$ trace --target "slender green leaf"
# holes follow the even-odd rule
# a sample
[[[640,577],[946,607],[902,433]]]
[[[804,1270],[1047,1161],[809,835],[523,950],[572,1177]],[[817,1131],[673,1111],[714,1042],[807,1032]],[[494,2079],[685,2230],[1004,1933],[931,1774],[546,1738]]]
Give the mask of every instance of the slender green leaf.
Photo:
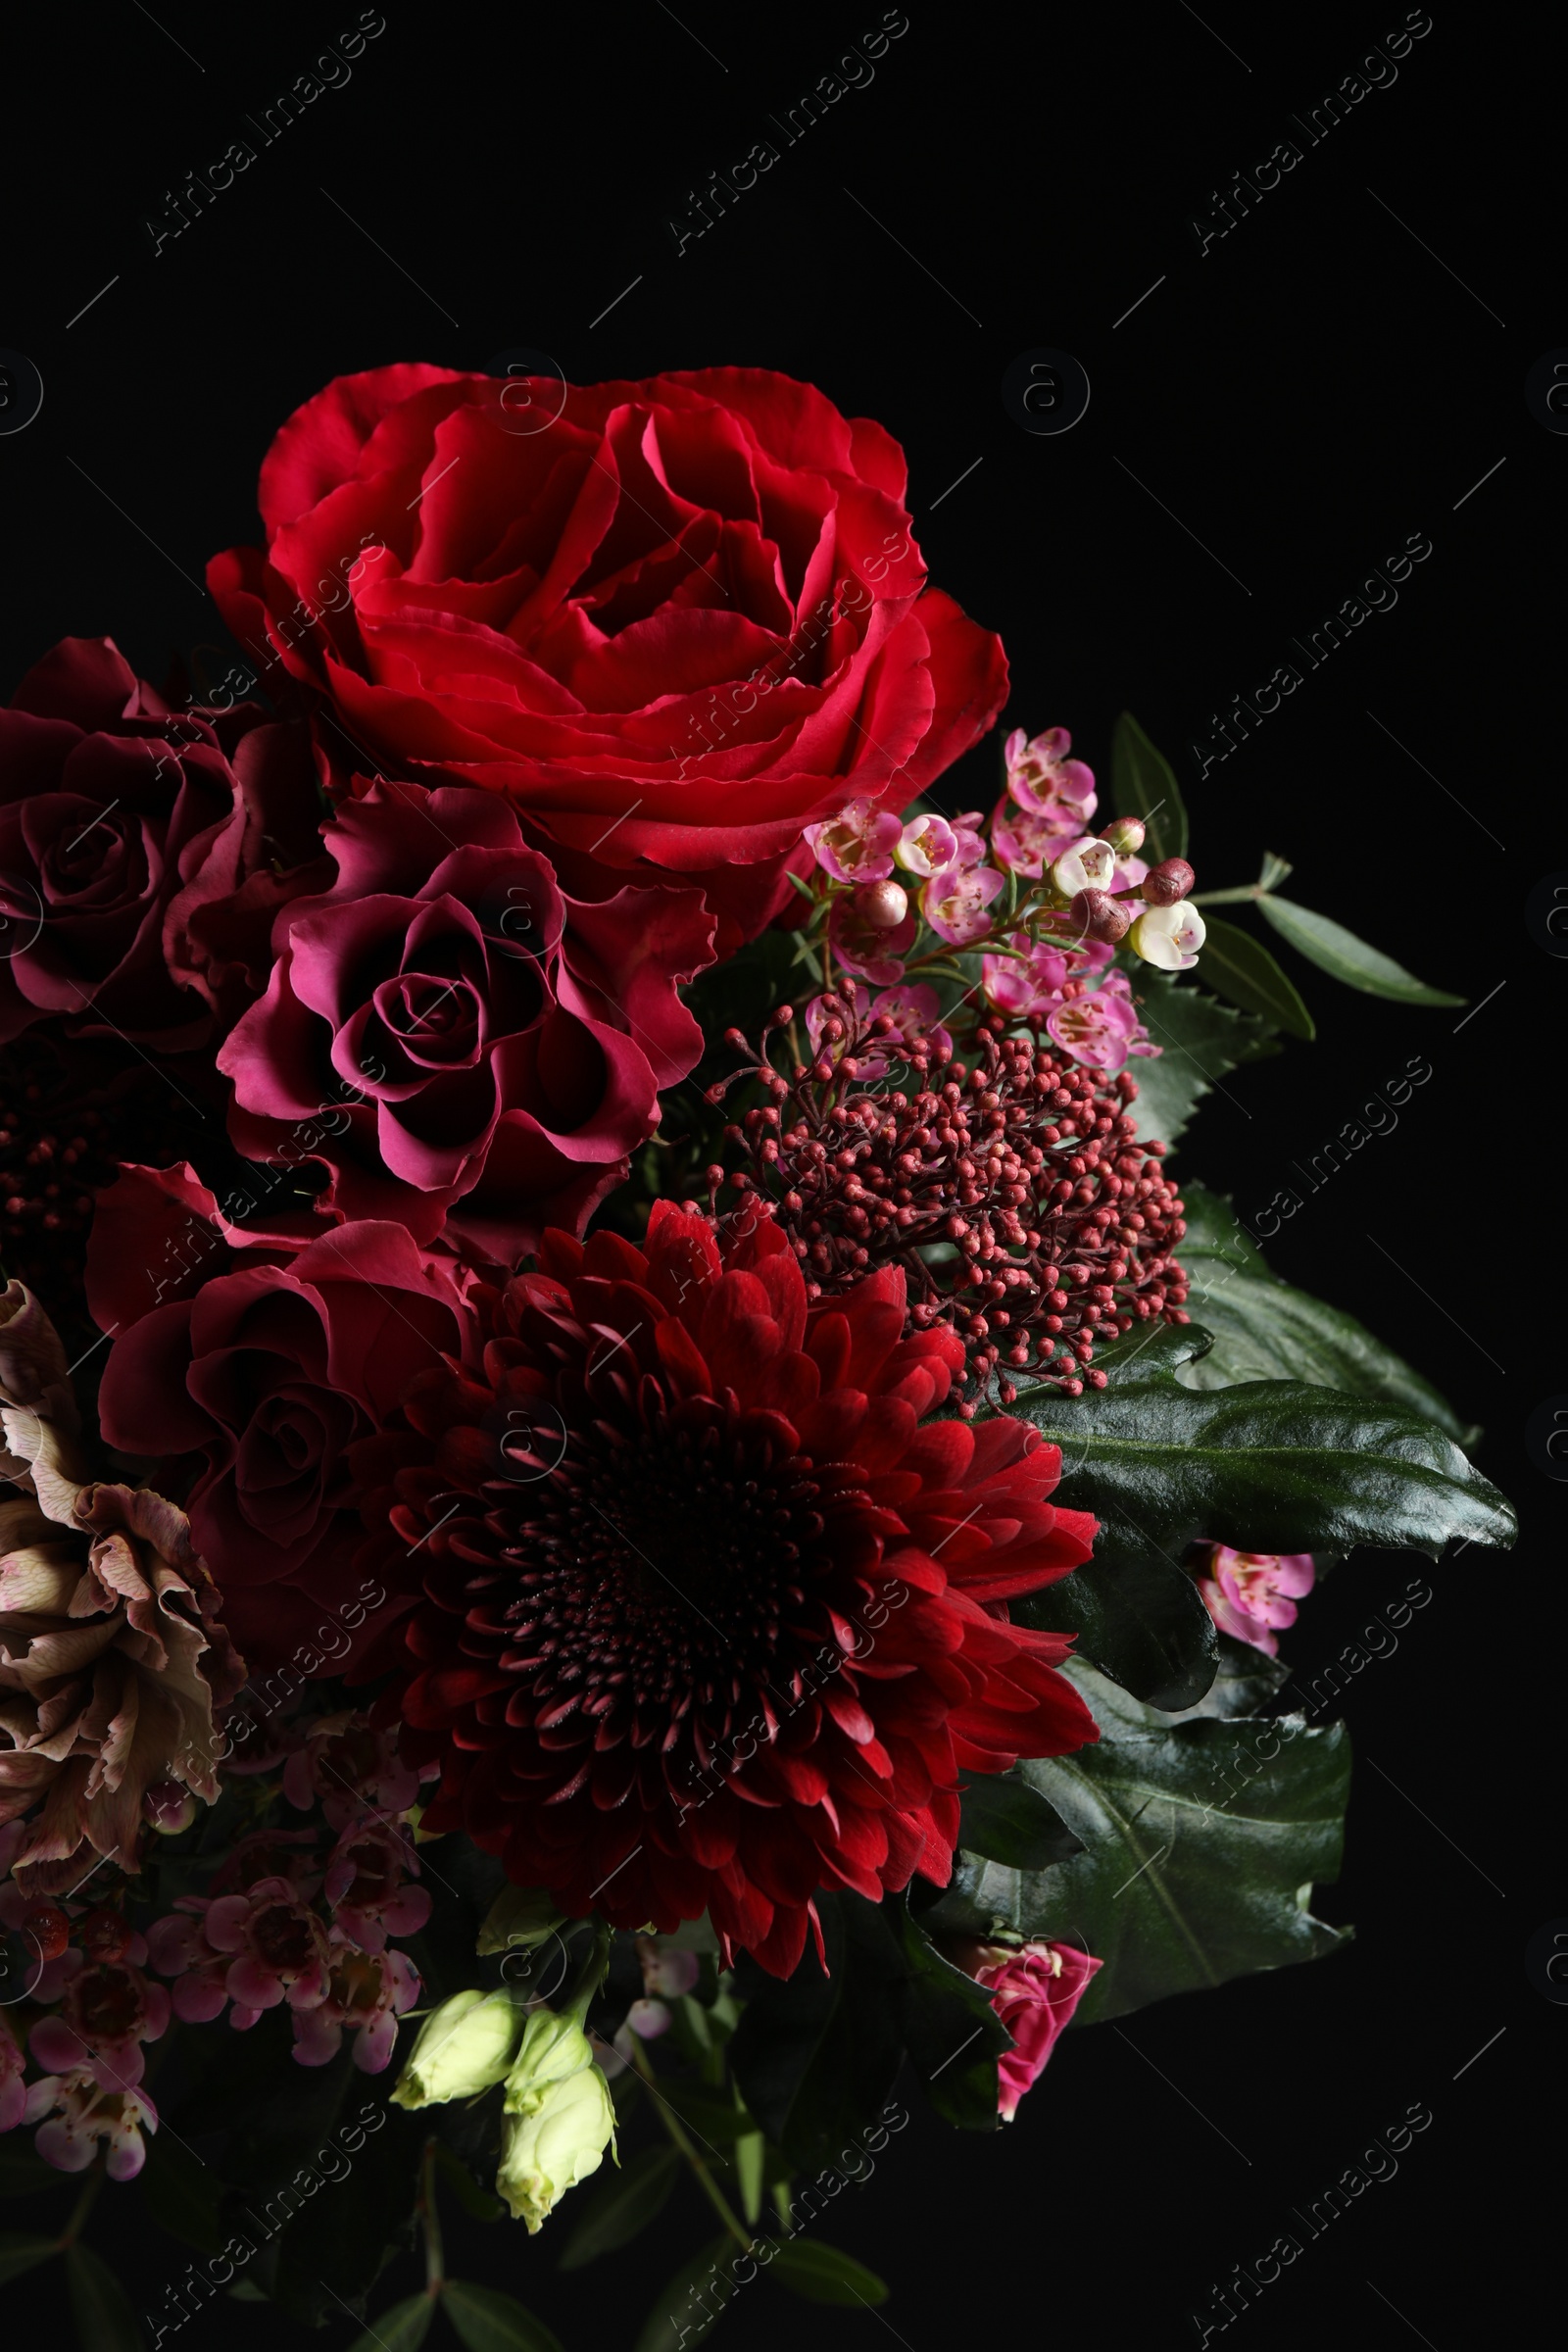
[[[959,1843],[964,1849],[1022,1868],[1042,1868],[1069,1858],[1078,1841],[1046,1801],[1016,1772],[974,1777],[962,1792]]]
[[[582,2206],[559,2260],[562,2270],[574,2270],[629,2241],[657,2216],[669,2197],[680,2171],[681,2158],[671,2146],[654,2146],[630,2158],[620,2170],[601,2179]]]
[[[429,2330],[435,2305],[429,2296],[421,2292],[395,2305],[375,2318],[350,2348],[348,2352],[416,2352]]]
[[[1215,1337],[1213,1348],[1180,1366],[1179,1379],[1195,1389],[1214,1389],[1255,1380],[1288,1377],[1406,1407],[1432,1420],[1462,1447],[1471,1447],[1481,1433],[1457,1414],[1441,1393],[1352,1316],[1296,1289],[1271,1274],[1261,1252],[1225,1204],[1199,1185],[1185,1184],[1183,1198],[1187,1234],[1178,1250],[1190,1284],[1189,1310]],[[1109,1359],[1097,1352],[1097,1366]]]
[[[1069,1401],[1041,1388],[1021,1394],[1015,1408],[1063,1448],[1062,1505],[1092,1510],[1102,1524],[1095,1547],[1095,1569],[1180,1562],[1191,1544],[1204,1538],[1254,1550],[1348,1552],[1357,1543],[1419,1549],[1435,1557],[1463,1543],[1508,1547],[1517,1530],[1510,1505],[1432,1421],[1405,1408],[1293,1380],[1259,1381],[1203,1393],[1181,1385],[1177,1369],[1211,1346],[1209,1335],[1197,1324],[1158,1334],[1149,1345],[1150,1373]]]
[[[740,2136],[734,2144],[733,2160],[735,2165],[744,2217],[750,2227],[755,2228],[760,2220],[767,2174],[768,2141],[761,2132],[750,2132]]]
[[[15,2278],[49,2259],[61,2251],[59,2237],[18,2232],[0,2232],[0,2281]]]
[[[1143,817],[1147,826],[1145,854],[1151,864],[1172,857],[1186,857],[1188,846],[1188,819],[1182,797],[1171,766],[1151,743],[1131,713],[1123,712],[1116,722],[1111,745],[1111,796],[1115,814]]]
[[[1066,1758],[1029,1761],[1023,1768],[1082,1836],[1085,1850],[1067,1863],[1034,1875],[965,1861],[936,1911],[947,1927],[982,1934],[1003,1928],[1076,1943],[1103,1962],[1077,2011],[1079,2024],[1118,2016],[1179,1991],[1212,1986],[1240,1975],[1317,1957],[1336,1949],[1348,1933],[1314,1918],[1308,1907],[1313,1881],[1332,1882],[1340,1867],[1350,1754],[1343,1723],[1312,1729],[1302,1717],[1199,1718],[1172,1725],[1084,1667],[1070,1667],[1101,1727],[1102,1740]]]
[[[1331,919],[1271,894],[1257,900],[1266,920],[1299,953],[1347,986],[1388,1000],[1416,1005],[1457,1006],[1468,1000],[1428,987],[1396,962]]]
[[[0,2139],[0,2197],[21,2196],[64,2187],[66,2179],[59,2170],[36,2156],[30,2146]]]
[[[220,2174],[172,2132],[162,2132],[152,2140],[140,2180],[142,2198],[153,2221],[175,2237],[209,2255],[219,2253],[225,2241],[221,2213],[223,2186]]]
[[[563,2352],[557,2335],[511,2295],[490,2287],[449,2278],[442,2288],[442,2305],[467,2352]]]
[[[781,2244],[768,2267],[768,2277],[805,2299],[818,2303],[863,2308],[876,2306],[888,2299],[888,2287],[876,2275],[843,2250],[814,2239],[804,2238]]]
[[[466,2212],[476,2219],[488,2223],[502,2218],[506,2211],[504,2203],[481,2185],[459,2155],[442,2141],[436,2141],[435,2159],[443,2180],[451,2189]]]
[[[70,2248],[66,2260],[69,2298],[80,2352],[143,2352],[144,2340],[128,2298],[114,2272],[92,2249],[79,2241]]]
[[[1309,1042],[1315,1037],[1315,1024],[1300,995],[1270,952],[1249,933],[1229,922],[1209,915],[1199,967],[1205,984],[1229,1002],[1271,1022],[1292,1035]]]
[[[946,2121],[965,2130],[995,2131],[998,2127],[998,2059],[1011,2044],[1010,2034],[998,2016],[987,1991],[975,1980],[942,1955],[901,1899],[884,1906],[900,1939],[908,1974],[900,2010],[903,2038],[931,2104]]]
[[[735,2281],[718,2271],[740,2252],[731,2236],[724,2233],[702,2248],[667,2283],[648,2315],[633,2352],[678,2352],[701,2341],[716,2324],[727,2300],[740,2290]]]
[[[1145,967],[1134,977],[1134,992],[1152,1042],[1162,1050],[1157,1057],[1140,1057],[1130,1066],[1139,1092],[1133,1107],[1140,1141],[1159,1140],[1170,1146],[1182,1134],[1200,1101],[1238,1065],[1269,1056],[1282,1050],[1277,1035],[1254,1016],[1232,1009],[1188,977],[1179,978]]]

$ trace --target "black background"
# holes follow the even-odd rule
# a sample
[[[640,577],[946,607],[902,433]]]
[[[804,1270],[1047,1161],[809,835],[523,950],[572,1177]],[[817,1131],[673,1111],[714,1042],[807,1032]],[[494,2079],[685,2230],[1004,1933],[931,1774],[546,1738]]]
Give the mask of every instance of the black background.
[[[1530,1410],[1567,1381],[1539,1345],[1560,1288],[1557,1076],[1564,966],[1526,933],[1529,891],[1567,860],[1548,661],[1564,617],[1543,549],[1559,520],[1567,448],[1526,414],[1526,368],[1567,338],[1541,25],[1445,7],[1382,87],[1201,259],[1187,219],[1404,17],[1400,8],[1269,18],[1229,7],[1029,12],[912,2],[908,32],[729,213],[678,254],[665,222],[714,167],[724,172],[881,13],[496,7],[388,3],[385,32],[211,208],[156,255],[144,224],[192,167],[200,172],[358,11],[213,11],[170,1],[51,13],[12,82],[0,338],[42,371],[42,413],[0,449],[5,565],[4,692],[60,634],[110,632],[146,674],[225,636],[199,582],[209,553],[253,535],[256,466],[278,422],[330,376],[404,358],[475,368],[509,345],[543,348],[573,381],[736,362],[784,369],[889,426],[908,450],[916,531],[935,579],[1006,639],[1015,689],[1004,725],[1066,724],[1097,768],[1124,705],[1173,760],[1191,808],[1200,888],[1250,880],[1265,846],[1296,861],[1290,886],[1476,1009],[1418,1012],[1350,994],[1294,961],[1321,1034],[1211,1096],[1178,1160],[1254,1213],[1413,1054],[1434,1067],[1398,1122],[1306,1201],[1270,1247],[1278,1270],[1367,1319],[1487,1427],[1480,1462],[1523,1506],[1523,1545],[1434,1570],[1435,1599],[1348,1694],[1357,1766],[1344,1880],[1318,1905],[1359,1935],[1336,1959],[1180,2000],[1066,2041],[1010,2132],[976,2141],[918,2117],[822,2227],[894,2281],[882,2312],[825,2310],[754,2286],[715,2340],[936,2346],[960,2336],[1197,2342],[1190,2314],[1413,2101],[1435,2119],[1399,2164],[1234,2324],[1240,2340],[1294,2347],[1346,2328],[1366,2343],[1494,2341],[1544,2217],[1544,2080],[1568,2024],[1525,1980],[1527,1936],[1568,1907],[1548,1739],[1561,1628],[1559,1498],[1523,1445]],[[650,2234],[594,2273],[558,2275],[551,2235],[453,2223],[452,2268],[511,2287],[578,2348],[628,2344],[659,2283],[708,2231],[686,2190]],[[1200,780],[1192,740],[1413,532],[1434,545],[1390,612],[1374,616],[1237,754]],[[1355,1558],[1305,1607],[1287,1653],[1309,1680],[1420,1565],[1373,1554]],[[1084,420],[1060,438],[1024,433],[1000,397],[1008,363],[1042,344],[1076,354],[1094,386]],[[135,2190],[104,2198],[94,2231],[145,2309],[182,2263],[142,2229]],[[220,2303],[170,2341],[249,2347],[296,2340],[271,2310]],[[974,802],[995,792],[995,741],[970,758]],[[8,2290],[13,2310],[53,2301],[46,2271]],[[374,2309],[416,2285],[412,2257],[384,2282]]]

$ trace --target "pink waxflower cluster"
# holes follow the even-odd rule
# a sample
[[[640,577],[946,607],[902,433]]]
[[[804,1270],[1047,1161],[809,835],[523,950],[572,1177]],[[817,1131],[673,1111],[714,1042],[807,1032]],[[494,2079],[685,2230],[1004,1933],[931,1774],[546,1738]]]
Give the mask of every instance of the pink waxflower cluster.
[[[1278,1653],[1276,1631],[1293,1625],[1298,1617],[1296,1601],[1313,1589],[1315,1565],[1311,1554],[1280,1555],[1238,1550],[1216,1543],[1207,1547],[1206,1573],[1200,1576],[1198,1591],[1219,1630],[1273,1656]]]

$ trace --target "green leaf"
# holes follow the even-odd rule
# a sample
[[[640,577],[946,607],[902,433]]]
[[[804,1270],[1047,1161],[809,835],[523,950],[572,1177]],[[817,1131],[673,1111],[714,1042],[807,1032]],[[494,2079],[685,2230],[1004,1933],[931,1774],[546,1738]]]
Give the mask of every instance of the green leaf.
[[[883,2280],[845,2251],[817,2240],[805,2238],[780,2245],[767,2269],[767,2276],[803,2298],[819,2303],[862,2308],[875,2306],[887,2300],[889,2291]]]
[[[877,2115],[895,2079],[903,2050],[896,2014],[906,1970],[891,1926],[878,1907],[850,1892],[817,1894],[828,1959],[825,1975],[810,1947],[788,1982],[781,1982],[748,1962],[737,1974],[746,2009],[729,2048],[732,2069],[752,2115],[802,2171],[820,2170]]]
[[[1068,1758],[1030,1761],[1023,1768],[1086,1841],[1082,1854],[1042,1874],[1019,1874],[989,1863],[962,1875],[938,1907],[952,1925],[982,1934],[1002,1926],[1078,1944],[1103,1961],[1076,2014],[1078,2024],[1118,2016],[1177,1992],[1215,1985],[1237,1976],[1317,1957],[1337,1948],[1349,1934],[1314,1918],[1307,1907],[1313,1881],[1333,1881],[1340,1867],[1350,1757],[1344,1724],[1310,1728],[1303,1717],[1195,1719],[1174,1726],[1083,1667],[1069,1669],[1094,1710],[1102,1738]]]
[[[739,2136],[756,2127],[750,2118],[724,2098],[677,2077],[663,2075],[653,2088],[659,2102],[669,2108],[713,2152],[732,2145]]]
[[[562,2270],[573,2270],[628,2242],[659,2214],[670,2195],[680,2170],[680,2157],[671,2146],[658,2146],[646,2149],[629,2159],[620,2171],[601,2180],[583,2206],[559,2260]]]
[[[715,2264],[738,2252],[734,2241],[728,2234],[722,2234],[705,2246],[673,2276],[646,2319],[633,2352],[678,2352],[703,2340],[722,2315],[724,2301],[711,2275]],[[707,2297],[699,2293],[705,2284],[713,2291]],[[731,2296],[739,2289],[729,2280]]]
[[[901,1898],[883,1906],[900,1939],[909,1977],[899,2008],[902,2033],[911,2061],[937,2113],[962,2130],[998,2130],[998,2059],[1011,2044],[1010,2034],[998,2016],[986,1989],[941,1954]]]
[[[376,2317],[350,2348],[348,2352],[417,2352],[429,2329],[435,2305],[429,2296],[421,2292],[395,2305],[385,2313]]]
[[[475,1945],[481,1956],[505,1951],[515,1945],[532,1946],[543,1941],[564,1923],[564,1917],[555,1901],[544,1891],[508,1885],[498,1893],[479,1929]]]
[[[1208,986],[1231,1003],[1310,1043],[1316,1035],[1313,1020],[1298,990],[1267,949],[1249,933],[1223,919],[1206,916],[1206,934],[1200,956],[1200,970]]]
[[[69,2296],[80,2352],[143,2352],[143,2338],[128,2298],[114,2272],[92,2249],[78,2241],[70,2248],[66,2260]]]
[[[1134,977],[1132,989],[1152,1041],[1162,1049],[1158,1057],[1140,1058],[1132,1068],[1139,1092],[1133,1109],[1140,1141],[1176,1142],[1201,1099],[1241,1063],[1267,1057],[1282,1051],[1278,1037],[1255,1017],[1233,1009],[1187,978],[1164,974],[1145,965]]]
[[[466,2212],[479,2221],[488,2223],[502,2218],[506,2211],[503,2201],[481,2186],[461,2157],[443,2141],[436,2141],[435,2159],[443,2180],[452,2190]]]
[[[0,2282],[12,2278],[44,2262],[61,2251],[59,2237],[16,2232],[0,2232]]]
[[[975,1777],[962,1791],[959,1845],[966,1850],[1021,1868],[1038,1869],[1068,1859],[1078,1844],[1071,1833],[1035,1789],[1015,1772]]]
[[[1115,724],[1111,748],[1111,795],[1115,814],[1143,817],[1147,824],[1146,853],[1150,864],[1188,855],[1188,818],[1172,768],[1151,743],[1129,711],[1122,713]]]
[[[1015,1618],[1036,1629],[1074,1634],[1076,1652],[1136,1696],[1169,1712],[1196,1705],[1214,1680],[1216,1654],[1214,1626],[1192,1579],[1171,1559],[1147,1554],[1129,1558],[1103,1558],[1097,1544],[1097,1557],[1052,1586],[1013,1604]]]
[[[760,2219],[767,2171],[768,2143],[763,2132],[754,2131],[741,2135],[734,2144],[734,2160],[745,2221],[755,2229]]]
[[[1022,1393],[1014,1408],[1063,1448],[1060,1504],[1093,1511],[1102,1524],[1095,1545],[1096,1568],[1179,1562],[1191,1544],[1205,1537],[1246,1550],[1348,1552],[1357,1543],[1422,1550],[1437,1559],[1451,1545],[1472,1543],[1507,1548],[1518,1530],[1510,1505],[1432,1421],[1403,1407],[1296,1381],[1259,1381],[1203,1393],[1181,1385],[1177,1367],[1210,1346],[1209,1334],[1192,1325],[1162,1332],[1149,1344],[1150,1373],[1069,1400],[1045,1390]]]
[[[343,2049],[342,2110],[311,2144],[308,2156],[294,2151],[292,2170],[279,2171],[260,2193],[278,2204],[286,2194],[295,2208],[278,2237],[270,2290],[283,2310],[304,2325],[318,2325],[325,2315],[362,2299],[375,2283],[394,2241],[415,2208],[419,2161],[428,2121],[387,2103],[384,2092],[374,2091]]]
[[[171,2130],[152,2138],[140,2182],[142,2198],[152,2220],[171,2234],[206,2254],[220,2253],[225,2241],[221,2213],[223,2186],[221,2177]]]
[[[1330,918],[1269,894],[1257,902],[1266,919],[1287,942],[1315,964],[1348,987],[1388,1000],[1417,1005],[1457,1006],[1468,1000],[1428,987],[1388,956],[1372,948]]]
[[[21,2196],[64,2187],[67,2176],[35,2155],[30,2146],[10,2143],[7,2139],[0,2139],[0,2197]]]
[[[467,2352],[561,2352],[561,2344],[554,2332],[510,2295],[500,2290],[465,2281],[448,2279],[442,2289],[442,2306]]]
[[[1288,1285],[1270,1272],[1260,1251],[1224,1203],[1197,1184],[1186,1184],[1182,1194],[1188,1232],[1177,1250],[1190,1282],[1189,1311],[1215,1338],[1212,1349],[1181,1366],[1179,1378],[1194,1389],[1214,1389],[1261,1379],[1289,1377],[1407,1407],[1433,1421],[1462,1447],[1472,1446],[1481,1433],[1459,1416],[1439,1391],[1350,1315]],[[1110,1360],[1107,1352],[1096,1356],[1097,1366]]]

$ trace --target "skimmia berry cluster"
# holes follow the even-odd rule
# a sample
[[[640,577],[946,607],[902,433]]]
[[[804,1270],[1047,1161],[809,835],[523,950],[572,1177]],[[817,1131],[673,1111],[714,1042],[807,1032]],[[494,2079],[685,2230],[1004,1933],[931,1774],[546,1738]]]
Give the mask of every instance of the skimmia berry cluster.
[[[783,1074],[736,1030],[727,1041],[752,1058],[736,1076],[756,1079],[768,1097],[725,1131],[746,1157],[728,1181],[770,1200],[816,1298],[844,1293],[886,1264],[905,1269],[911,1329],[948,1320],[964,1344],[968,1373],[960,1410],[970,1415],[995,1381],[1002,1403],[1013,1402],[1019,1378],[1048,1381],[1074,1396],[1105,1379],[1092,1368],[1095,1346],[1155,1317],[1185,1322],[1186,1277],[1171,1253],[1185,1231],[1176,1187],[1159,1166],[1164,1146],[1136,1140],[1133,1080],[1075,1066],[1032,1032],[1012,1035],[1000,1013],[980,1022],[970,1059],[957,1059],[945,1034],[898,1040],[908,1088],[875,1090],[865,1074],[883,1070],[896,1024],[889,1013],[862,1020],[849,999],[828,998],[815,1059]],[[791,1007],[772,1015],[771,1034],[789,1027]]]

